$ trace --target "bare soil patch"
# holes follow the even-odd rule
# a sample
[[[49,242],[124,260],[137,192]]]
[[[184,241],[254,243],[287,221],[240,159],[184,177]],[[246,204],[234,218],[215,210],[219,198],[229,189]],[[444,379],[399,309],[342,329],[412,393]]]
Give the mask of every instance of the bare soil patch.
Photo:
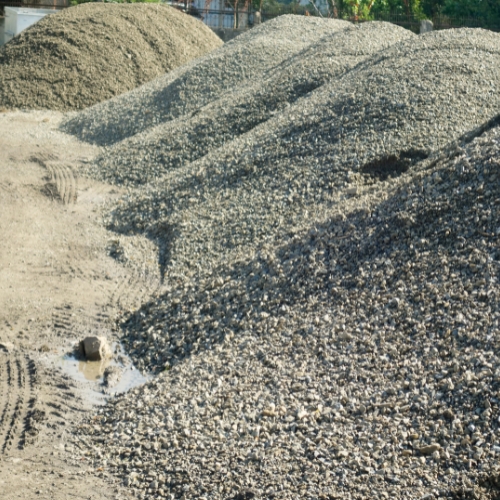
[[[88,499],[127,498],[112,480],[106,481],[106,470],[99,470],[87,456],[89,443],[77,445],[67,442],[70,431],[93,406],[89,396],[96,383],[84,384],[72,379],[63,370],[64,356],[86,332],[98,332],[114,340],[114,317],[120,309],[133,309],[155,284],[151,274],[149,279],[137,268],[128,267],[108,255],[109,236],[97,222],[100,207],[105,198],[116,196],[120,192],[105,185],[72,177],[73,168],[94,155],[97,148],[81,144],[55,131],[61,115],[45,112],[0,114],[0,317],[0,497],[5,500],[39,498],[55,499],[82,498]]]

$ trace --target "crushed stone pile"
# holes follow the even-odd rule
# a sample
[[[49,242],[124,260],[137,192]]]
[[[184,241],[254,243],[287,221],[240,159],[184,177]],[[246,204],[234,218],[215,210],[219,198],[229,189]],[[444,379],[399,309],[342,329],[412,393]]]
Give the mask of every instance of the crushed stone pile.
[[[372,22],[357,26],[351,25],[341,30],[334,30],[319,41],[315,40],[305,49],[282,62],[259,77],[255,76],[246,82],[237,84],[219,98],[193,112],[137,134],[109,149],[94,161],[87,174],[95,178],[116,184],[135,185],[153,182],[170,170],[191,162],[256,127],[320,86],[335,79],[377,52],[398,42],[415,37],[412,32],[388,23]],[[220,51],[228,51],[227,45]],[[174,100],[170,105],[177,105]]]
[[[173,119],[194,113],[202,107],[222,97],[236,87],[242,87],[259,78],[280,63],[331,33],[350,26],[348,22],[339,20],[315,18],[303,19],[297,16],[281,16],[240,35],[217,50],[200,59],[131,92],[87,110],[68,120],[63,126],[64,131],[76,135],[82,140],[102,145],[110,145]]]
[[[83,109],[128,91],[207,53],[223,44],[221,40],[203,23],[173,8],[157,4],[116,4],[86,3],[48,16],[21,33],[0,49],[0,106],[5,108],[46,109],[65,111]]]
[[[107,222],[112,229],[125,234],[145,234],[160,243],[164,270],[173,277],[204,273],[223,261],[246,257],[261,245],[308,223],[311,217],[320,218],[345,199],[371,189],[377,183],[409,172],[414,164],[497,113],[500,105],[500,35],[483,30],[463,29],[441,31],[401,42],[377,54],[334,81],[326,83],[262,124],[200,159],[169,172],[158,181],[135,190],[114,209]]]
[[[144,234],[158,243],[165,282],[163,292],[123,319],[123,342],[139,368],[157,373],[152,382],[116,398],[79,428],[78,442],[87,443],[89,458],[121,480],[137,498],[276,499],[458,498],[484,500],[498,497],[500,490],[500,349],[498,333],[500,317],[500,253],[498,249],[500,206],[500,35],[483,30],[460,29],[435,32],[398,41],[321,82],[248,131],[194,161],[177,166],[152,183],[136,187],[110,209],[105,221],[111,229],[124,234]],[[86,112],[89,138],[99,129],[114,139],[134,136],[134,123],[120,131],[115,118],[126,114],[129,101],[132,116],[140,115],[140,89]],[[192,111],[211,104],[198,93]],[[257,81],[279,74],[276,63]],[[158,115],[161,122],[176,118],[166,109]],[[152,85],[143,87],[145,102],[153,98]],[[214,75],[209,88],[221,90]],[[310,20],[296,18],[296,29]],[[257,33],[265,40],[265,22]],[[113,111],[119,101],[125,108]]]
[[[336,210],[324,220],[311,220],[308,227],[259,252],[255,257],[222,265],[212,277],[174,288],[159,300],[145,305],[126,325],[131,352],[150,364],[167,362],[169,369],[149,384],[117,399],[80,431],[95,444],[90,454],[124,481],[139,498],[271,498],[282,499],[353,498],[461,498],[485,500],[499,496],[500,410],[499,298],[500,254],[497,244],[500,212],[500,115],[483,130],[417,164],[412,175],[403,176],[369,196]]]

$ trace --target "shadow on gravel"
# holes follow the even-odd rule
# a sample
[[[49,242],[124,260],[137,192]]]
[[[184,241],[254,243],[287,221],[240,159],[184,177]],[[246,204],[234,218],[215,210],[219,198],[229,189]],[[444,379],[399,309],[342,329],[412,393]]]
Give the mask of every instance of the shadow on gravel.
[[[255,498],[255,493],[254,493],[251,491],[245,491],[247,492],[242,492],[237,494],[228,500],[251,500]]]
[[[463,487],[456,488],[450,491],[446,498],[450,500],[500,500],[500,478],[498,474],[492,475],[485,478],[479,478],[476,485],[473,487]]]
[[[486,167],[482,157],[488,158],[495,152],[486,148],[479,157],[464,158],[464,162],[450,161],[445,157],[444,163],[403,185],[392,196],[371,211],[361,210],[352,213],[344,220],[338,217],[311,227],[309,231],[293,237],[271,254],[262,252],[253,260],[219,268],[210,280],[174,290],[145,305],[122,325],[125,340],[131,348],[130,355],[144,363],[144,368],[158,370],[224,342],[229,333],[232,337],[250,329],[257,335],[264,335],[271,329],[280,329],[279,320],[287,317],[286,310],[295,312],[294,330],[306,338],[310,331],[309,317],[316,304],[343,304],[345,317],[357,317],[360,307],[368,317],[377,316],[410,342],[420,335],[414,328],[415,322],[433,323],[433,337],[425,340],[443,350],[443,356],[449,356],[449,344],[462,348],[479,345],[486,349],[491,342],[492,324],[484,324],[480,333],[465,330],[460,314],[442,314],[442,296],[455,296],[455,286],[448,276],[450,272],[457,277],[460,289],[468,290],[473,280],[484,278],[484,284],[460,299],[459,309],[475,308],[481,303],[493,305],[499,299],[495,280],[500,278],[499,253],[497,247],[496,222],[500,217],[500,183],[492,183],[484,190]],[[452,395],[452,389],[443,388],[443,413],[447,406],[454,411],[442,415],[447,420],[462,403]],[[367,272],[371,291],[378,296],[373,305],[359,302],[360,293],[367,293]],[[500,382],[492,380],[491,390],[500,390]],[[482,265],[482,255],[490,255],[490,264]],[[490,218],[481,218],[485,207],[489,208]],[[449,271],[441,272],[444,265]]]
[[[375,180],[384,181],[388,179],[397,177],[408,171],[412,166],[428,157],[428,153],[423,151],[413,149],[395,154],[376,159],[366,164],[360,168],[360,173],[368,176]]]

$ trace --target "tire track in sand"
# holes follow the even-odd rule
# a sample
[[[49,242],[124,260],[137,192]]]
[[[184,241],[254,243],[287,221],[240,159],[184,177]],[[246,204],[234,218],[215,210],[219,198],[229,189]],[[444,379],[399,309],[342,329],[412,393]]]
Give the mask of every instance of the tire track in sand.
[[[8,454],[12,449],[25,447],[26,441],[26,433],[31,430],[29,419],[35,409],[36,400],[34,387],[36,383],[36,368],[32,360],[20,353],[4,348],[0,348],[0,454]]]
[[[137,273],[133,273],[131,276],[127,276],[118,283],[110,298],[109,302],[111,306],[119,308],[120,310],[137,309],[143,304],[143,302],[153,295],[160,288],[160,282],[155,280],[147,280],[143,278]]]
[[[41,162],[45,168],[49,171],[51,178],[50,183],[56,186],[57,193],[62,203],[66,205],[76,203],[77,199],[77,178],[74,173],[72,168],[63,162],[42,160]]]

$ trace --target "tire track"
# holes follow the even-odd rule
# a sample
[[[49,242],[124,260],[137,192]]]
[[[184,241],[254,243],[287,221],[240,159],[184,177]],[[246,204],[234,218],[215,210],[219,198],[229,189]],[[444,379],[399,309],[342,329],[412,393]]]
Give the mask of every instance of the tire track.
[[[0,384],[1,388],[0,399],[0,454],[8,454],[12,449],[25,447],[27,439],[27,432],[31,430],[29,418],[35,410],[36,400],[35,392],[36,378],[36,368],[34,362],[27,357],[19,353],[13,353],[3,349],[0,353]]]
[[[11,393],[10,389],[11,383],[11,361],[7,350],[0,350],[0,407],[0,454],[4,452],[5,438],[8,428],[8,423],[10,414],[11,400]]]
[[[76,309],[70,304],[66,304],[61,306],[55,307],[52,313],[52,323],[55,330],[69,338],[73,338],[81,333],[85,333],[96,328],[110,328],[112,324],[111,316],[105,312],[100,311],[93,314],[84,312],[80,309]]]
[[[58,159],[59,158],[55,155],[51,153],[47,152],[40,152],[39,154],[33,155],[28,158],[24,160],[17,158],[13,158],[14,161],[21,161],[32,162],[37,163],[43,166],[45,166],[43,162],[50,161],[54,161]]]
[[[37,160],[41,165],[47,169],[50,175],[50,180],[46,188],[51,193],[54,186],[60,201],[65,205],[77,203],[77,195],[78,187],[77,178],[72,168],[63,162],[42,159],[38,158]]]

